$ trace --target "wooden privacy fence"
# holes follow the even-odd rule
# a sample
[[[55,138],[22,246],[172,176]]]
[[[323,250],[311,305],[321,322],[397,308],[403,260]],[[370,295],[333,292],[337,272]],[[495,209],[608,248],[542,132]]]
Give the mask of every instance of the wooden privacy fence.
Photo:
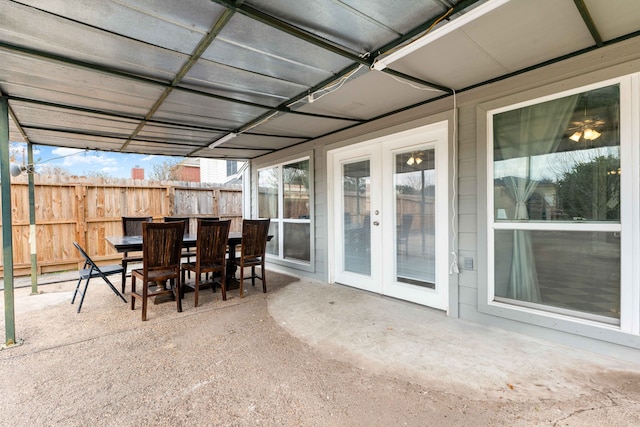
[[[242,187],[237,185],[223,187],[213,184],[166,181],[149,181],[126,179],[114,179],[35,175],[36,246],[38,274],[76,269],[81,260],[72,242],[77,241],[97,263],[119,262],[121,256],[104,241],[106,236],[122,234],[121,216],[152,216],[155,222],[161,222],[165,216],[182,216],[191,218],[191,229],[195,232],[196,216],[213,216],[232,220],[231,231],[240,231],[242,222]],[[12,179],[11,187],[14,275],[29,275],[31,266],[28,178],[23,175]],[[1,271],[4,276],[4,262],[0,253]]]

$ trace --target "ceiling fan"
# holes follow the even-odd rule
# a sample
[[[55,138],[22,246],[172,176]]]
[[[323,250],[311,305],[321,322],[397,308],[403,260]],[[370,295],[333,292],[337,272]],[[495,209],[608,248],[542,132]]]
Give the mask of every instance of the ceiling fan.
[[[582,139],[591,141],[596,139],[600,137],[602,133],[598,130],[603,126],[605,122],[601,120],[593,118],[586,118],[582,121],[572,122],[572,127],[569,128],[569,132],[574,131],[568,138],[575,142],[579,142]]]

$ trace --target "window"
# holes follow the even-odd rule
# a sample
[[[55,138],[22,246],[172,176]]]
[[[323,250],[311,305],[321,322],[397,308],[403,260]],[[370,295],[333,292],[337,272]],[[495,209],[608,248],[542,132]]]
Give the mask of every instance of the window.
[[[492,149],[489,171],[489,221],[490,285],[494,289],[489,294],[490,301],[621,326],[624,316],[622,295],[634,286],[633,281],[623,281],[622,267],[632,254],[623,254],[623,236],[629,236],[638,219],[623,219],[624,203],[637,204],[637,200],[621,196],[625,174],[630,178],[632,171],[621,165],[621,159],[631,153],[630,147],[621,141],[621,83],[615,83],[515,108],[511,107],[489,113]]]
[[[227,177],[235,175],[238,171],[238,163],[237,161],[227,160],[226,163],[226,175]]]
[[[258,217],[271,219],[270,232],[274,237],[268,244],[267,251],[273,258],[311,264],[311,196],[310,185],[311,179],[309,157],[259,170],[258,175]]]

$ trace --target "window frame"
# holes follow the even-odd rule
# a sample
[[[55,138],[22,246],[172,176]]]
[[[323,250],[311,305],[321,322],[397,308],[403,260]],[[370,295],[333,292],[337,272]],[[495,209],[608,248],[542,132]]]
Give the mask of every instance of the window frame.
[[[479,282],[478,297],[478,310],[483,313],[618,343],[640,347],[640,268],[635,260],[640,260],[640,160],[640,150],[638,146],[640,121],[640,74],[633,74],[573,87],[564,82],[537,89],[537,93],[543,92],[548,95],[535,97],[531,96],[532,90],[515,97],[506,97],[477,106],[478,139],[480,145],[484,141],[486,163],[479,161],[478,178],[478,188],[485,191],[484,200],[478,202],[478,223],[486,237],[486,252],[483,275],[486,283]],[[621,196],[620,223],[516,222],[497,222],[494,217],[493,116],[500,113],[615,84],[620,85],[620,157],[621,169],[628,172],[622,174],[620,185]],[[621,267],[620,276],[621,311],[619,324],[614,325],[598,321],[556,312],[545,311],[538,308],[512,304],[496,300],[494,279],[495,257],[494,231],[505,230],[534,230],[549,231],[560,230],[620,232]],[[630,344],[629,334],[634,335],[633,344]],[[608,330],[607,334],[603,337],[603,330]],[[520,102],[514,102],[514,98],[518,98]],[[482,189],[482,179],[486,180]],[[479,160],[482,153],[479,149]]]
[[[258,218],[259,208],[259,175],[261,171],[276,168],[278,172],[278,198],[277,202],[278,210],[278,218],[271,218],[271,223],[278,223],[278,256],[267,253],[267,258],[269,262],[309,272],[314,272],[315,259],[314,214],[314,176],[313,155],[312,157],[312,153],[288,157],[278,162],[265,163],[256,168],[254,174],[254,184],[253,188],[255,196],[255,201],[253,211],[254,216]],[[284,193],[283,168],[287,165],[304,161],[309,161],[309,218],[302,219],[294,218],[284,218]],[[299,260],[291,258],[284,258],[284,223],[298,223],[309,224],[309,251],[310,261]]]

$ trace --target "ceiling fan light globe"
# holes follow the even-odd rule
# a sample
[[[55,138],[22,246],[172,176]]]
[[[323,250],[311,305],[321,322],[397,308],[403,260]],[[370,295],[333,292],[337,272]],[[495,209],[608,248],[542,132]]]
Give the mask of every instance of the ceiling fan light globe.
[[[577,131],[568,138],[572,140],[572,141],[577,142],[579,141],[582,135],[581,132]]]
[[[601,133],[593,129],[589,128],[586,128],[584,132],[584,138],[588,140],[594,140],[601,136]]]

